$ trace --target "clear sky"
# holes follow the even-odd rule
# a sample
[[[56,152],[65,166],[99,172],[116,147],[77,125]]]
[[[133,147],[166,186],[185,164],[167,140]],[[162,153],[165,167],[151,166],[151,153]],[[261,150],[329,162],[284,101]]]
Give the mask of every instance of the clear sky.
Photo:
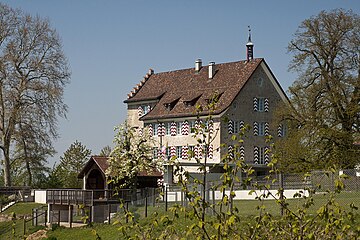
[[[48,18],[62,39],[63,49],[68,59],[72,72],[71,83],[65,88],[65,101],[69,108],[67,119],[60,119],[59,124],[60,137],[54,145],[58,154],[49,160],[51,166],[75,140],[79,140],[97,155],[105,145],[111,145],[114,133],[113,128],[124,121],[126,117],[126,106],[123,102],[131,90],[152,67],[156,72],[160,72],[193,67],[196,59],[200,57],[205,65],[212,60],[218,63],[245,60],[245,45],[247,41],[247,26],[251,25],[254,48],[254,57],[264,57],[285,91],[296,78],[296,74],[288,72],[288,66],[292,56],[287,53],[287,46],[301,21],[317,14],[322,10],[330,10],[335,8],[352,9],[355,13],[360,14],[360,0],[338,0],[301,0],[296,1],[286,0],[261,1],[257,0],[236,1],[214,0],[176,0],[130,0],[126,1],[114,0],[8,0],[3,2],[14,8],[19,8],[30,14]]]

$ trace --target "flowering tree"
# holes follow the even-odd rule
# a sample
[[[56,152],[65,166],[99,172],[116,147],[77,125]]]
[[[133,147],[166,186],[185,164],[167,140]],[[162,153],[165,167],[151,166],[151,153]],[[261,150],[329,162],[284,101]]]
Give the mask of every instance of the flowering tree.
[[[152,154],[153,144],[151,137],[146,130],[143,134],[138,134],[135,127],[129,126],[127,122],[115,127],[114,148],[110,155],[109,162],[109,167],[106,174],[110,177],[111,181],[121,188],[129,186],[136,188],[137,184],[137,177],[140,172],[145,171],[162,170],[162,164],[160,160],[154,159]]]

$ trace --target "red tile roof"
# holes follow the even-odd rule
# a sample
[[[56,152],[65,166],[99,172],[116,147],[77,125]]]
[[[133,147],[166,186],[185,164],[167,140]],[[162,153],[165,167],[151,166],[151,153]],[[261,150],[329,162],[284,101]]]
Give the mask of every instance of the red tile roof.
[[[217,108],[214,114],[219,114],[228,108],[239,92],[263,60],[261,57],[250,61],[242,61],[218,64],[215,65],[215,74],[213,78],[209,80],[208,73],[208,66],[203,66],[197,74],[194,68],[179,70],[148,75],[145,81],[130,94],[128,99],[123,102],[128,103],[142,101],[159,100],[155,107],[147,114],[140,119],[147,120],[191,116],[195,115],[196,110],[195,106],[190,106],[186,103],[197,98],[196,104],[206,105],[206,100],[210,98],[214,93],[221,94]],[[175,104],[172,109],[166,108],[166,105],[171,103]],[[204,115],[209,114],[205,111],[201,113]]]

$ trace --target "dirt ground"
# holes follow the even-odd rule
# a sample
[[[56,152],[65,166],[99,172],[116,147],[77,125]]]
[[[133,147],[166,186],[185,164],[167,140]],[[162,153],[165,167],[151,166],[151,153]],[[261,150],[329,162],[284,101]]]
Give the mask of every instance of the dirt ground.
[[[25,239],[28,240],[39,240],[45,238],[47,238],[47,234],[46,236],[47,230],[42,229],[44,230],[40,230],[30,235]]]
[[[0,222],[11,221],[11,217],[7,215],[3,214],[0,214]]]

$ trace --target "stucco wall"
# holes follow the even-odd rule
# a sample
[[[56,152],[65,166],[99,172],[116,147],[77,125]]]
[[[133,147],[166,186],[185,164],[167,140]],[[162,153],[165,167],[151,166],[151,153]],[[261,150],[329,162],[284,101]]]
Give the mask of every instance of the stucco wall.
[[[220,131],[216,136],[212,143],[213,147],[213,158],[208,160],[209,163],[219,163],[222,156],[227,153],[228,149],[220,149],[220,144],[225,143],[234,144],[228,131],[227,123],[222,120],[225,118],[239,121],[241,120],[248,124],[251,128],[244,140],[245,159],[249,163],[254,164],[254,146],[264,147],[268,145],[265,141],[265,136],[254,136],[253,131],[253,125],[254,121],[261,122],[268,122],[270,129],[269,134],[276,137],[277,127],[272,124],[273,114],[279,103],[284,97],[284,95],[280,96],[280,91],[275,80],[263,62],[257,69],[235,99],[229,108],[220,116],[214,116],[214,129],[220,129]],[[176,146],[196,145],[197,141],[190,133],[189,135],[163,136],[154,136],[154,147],[167,146],[167,147]],[[143,128],[144,124],[139,118],[138,107],[145,104],[153,105],[156,103],[146,103],[128,104],[128,123],[132,126]],[[254,97],[260,97],[269,99],[269,112],[255,112],[253,108]],[[182,121],[191,119],[178,118],[180,119],[167,119],[163,122],[172,121]],[[195,160],[185,160],[179,159],[180,162],[195,163]]]
[[[272,122],[275,109],[278,107],[281,101],[281,97],[270,79],[271,76],[267,75],[261,64],[240,92],[226,112],[223,117],[235,121],[242,121],[250,126],[250,130],[248,131],[243,139],[244,140],[245,160],[249,163],[254,163],[254,146],[264,147],[269,145],[269,143],[265,143],[265,136],[254,136],[253,127],[253,122],[268,122],[270,127],[269,130],[269,134],[275,137],[277,136],[277,129]],[[260,97],[269,99],[269,112],[259,112],[254,111],[254,97],[258,98]],[[221,142],[232,144],[236,143],[230,139],[233,134],[228,133],[228,123],[221,123]],[[227,149],[223,149],[221,154],[227,154]]]

